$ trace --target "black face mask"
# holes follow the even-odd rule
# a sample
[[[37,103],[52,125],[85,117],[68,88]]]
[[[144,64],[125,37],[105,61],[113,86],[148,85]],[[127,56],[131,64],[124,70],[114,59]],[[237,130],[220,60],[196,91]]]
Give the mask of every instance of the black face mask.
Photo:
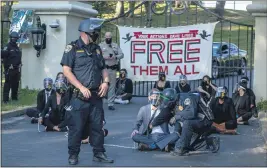
[[[56,89],[56,92],[61,95],[62,95],[66,92],[62,89]]]
[[[96,42],[99,36],[99,34],[97,33],[91,33],[93,34],[88,34],[88,36],[93,40],[91,41]]]
[[[112,38],[106,38],[105,40],[107,44],[111,44],[112,42]]]
[[[19,40],[16,38],[10,38],[10,42],[14,44]]]

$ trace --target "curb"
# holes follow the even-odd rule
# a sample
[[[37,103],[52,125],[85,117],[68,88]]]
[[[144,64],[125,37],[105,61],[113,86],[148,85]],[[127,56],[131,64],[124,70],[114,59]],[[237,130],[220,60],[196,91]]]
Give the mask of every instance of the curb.
[[[259,115],[259,122],[261,129],[261,133],[264,139],[265,143],[265,147],[267,150],[267,113],[262,111],[260,111],[258,117]]]
[[[19,109],[8,111],[2,111],[1,114],[1,118],[4,119],[10,118],[13,117],[17,117],[23,115],[25,115],[26,110],[32,108],[37,107],[35,106],[27,106]]]

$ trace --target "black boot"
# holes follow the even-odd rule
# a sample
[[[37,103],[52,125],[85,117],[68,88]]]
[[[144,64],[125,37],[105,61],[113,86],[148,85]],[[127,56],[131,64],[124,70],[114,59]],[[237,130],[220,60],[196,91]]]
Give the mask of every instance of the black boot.
[[[74,165],[78,164],[78,155],[70,155],[68,160],[70,165]]]
[[[218,137],[208,137],[206,141],[207,146],[206,149],[208,149],[212,151],[212,153],[216,153],[220,148],[220,138]]]
[[[99,153],[95,153],[93,157],[93,161],[107,163],[112,163],[115,161],[112,159],[107,157],[105,153],[103,152],[97,152]]]
[[[171,155],[176,156],[178,155],[181,156],[189,154],[189,151],[184,148],[175,148],[174,151],[171,152]]]

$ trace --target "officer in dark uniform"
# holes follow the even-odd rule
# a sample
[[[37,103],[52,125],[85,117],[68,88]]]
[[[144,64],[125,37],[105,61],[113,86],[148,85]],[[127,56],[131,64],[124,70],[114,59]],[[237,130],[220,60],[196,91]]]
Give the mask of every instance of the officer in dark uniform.
[[[105,62],[102,55],[100,47],[95,43],[99,35],[101,26],[103,22],[103,20],[95,18],[91,18],[82,21],[79,26],[80,35],[79,39],[66,46],[61,63],[63,67],[63,73],[74,88],[70,102],[70,106],[66,109],[66,113],[68,113],[68,129],[69,127],[68,142],[69,164],[74,165],[78,164],[78,155],[80,151],[83,130],[87,121],[89,122],[90,126],[89,137],[90,135],[90,143],[93,148],[93,161],[110,163],[114,163],[113,159],[107,157],[105,153],[104,142],[104,133],[102,129],[103,127],[104,114],[102,98],[105,96],[109,86],[109,80],[107,71],[105,67]]]
[[[6,46],[1,52],[2,58],[2,60],[4,64],[5,76],[5,80],[3,94],[3,102],[6,103],[9,101],[9,94],[11,88],[12,101],[13,100],[18,100],[18,90],[20,77],[21,73],[20,72],[21,64],[21,59],[22,55],[21,51],[16,42],[17,42],[19,38],[19,34],[16,32],[12,32],[10,35],[10,41]]]

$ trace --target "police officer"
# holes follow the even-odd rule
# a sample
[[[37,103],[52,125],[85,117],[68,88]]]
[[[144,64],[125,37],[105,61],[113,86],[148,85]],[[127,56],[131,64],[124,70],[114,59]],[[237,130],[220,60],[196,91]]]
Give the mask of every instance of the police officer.
[[[68,123],[69,131],[68,142],[69,164],[74,165],[78,164],[78,155],[80,151],[83,130],[86,122],[89,121],[90,125],[90,140],[94,155],[93,157],[93,161],[110,163],[114,163],[112,159],[107,157],[105,153],[104,142],[104,133],[102,129],[103,125],[104,115],[103,104],[102,99],[105,95],[108,89],[109,83],[108,73],[105,67],[105,62],[102,55],[100,47],[95,43],[99,35],[101,26],[103,22],[103,20],[95,18],[91,18],[82,21],[79,26],[80,35],[79,39],[66,46],[61,63],[63,67],[63,72],[74,89],[70,102],[70,106],[66,109],[66,113],[68,113]]]
[[[11,88],[12,101],[13,100],[18,100],[18,90],[20,77],[21,73],[20,74],[21,63],[22,65],[21,60],[22,54],[20,49],[17,45],[17,42],[19,38],[19,34],[16,32],[12,32],[10,35],[10,41],[2,51],[1,53],[4,65],[5,75],[5,80],[3,94],[3,102],[6,103],[9,101],[9,93]]]
[[[119,60],[123,58],[124,56],[121,49],[120,48],[116,43],[112,42],[112,37],[111,32],[106,32],[105,37],[105,41],[99,44],[103,53],[103,58],[104,56],[106,66],[108,71],[110,81],[110,85],[108,93],[108,109],[111,110],[115,110],[114,105],[114,101],[116,96],[115,92],[116,82],[116,71],[119,67]]]

